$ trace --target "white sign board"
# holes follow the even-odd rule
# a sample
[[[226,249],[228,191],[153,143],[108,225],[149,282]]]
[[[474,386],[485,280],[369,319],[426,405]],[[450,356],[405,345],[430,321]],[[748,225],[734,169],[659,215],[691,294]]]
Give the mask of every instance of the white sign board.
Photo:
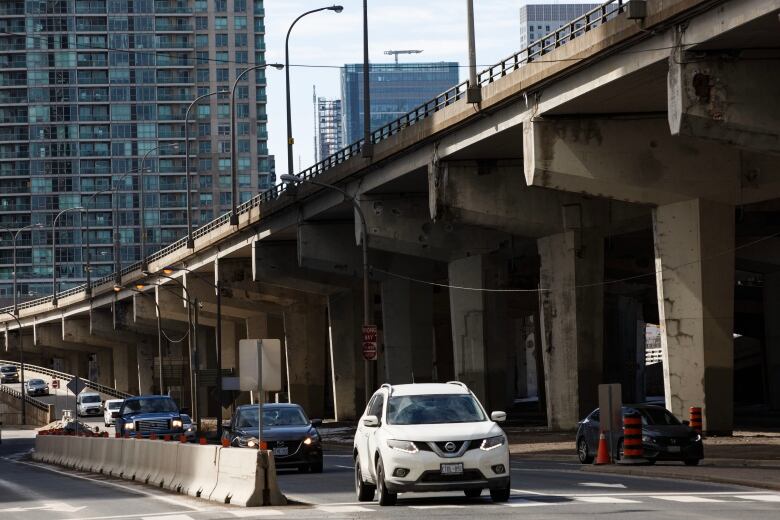
[[[281,391],[282,387],[281,372],[281,345],[279,339],[241,339],[239,343],[239,388],[243,391],[258,391],[258,353],[262,354],[262,379],[262,387],[264,391],[272,392]]]

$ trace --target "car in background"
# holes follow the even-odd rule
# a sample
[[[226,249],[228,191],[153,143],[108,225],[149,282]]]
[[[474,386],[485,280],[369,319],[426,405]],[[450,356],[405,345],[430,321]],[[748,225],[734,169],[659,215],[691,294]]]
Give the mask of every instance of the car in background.
[[[37,379],[30,379],[25,382],[25,394],[32,396],[48,396],[50,392],[49,390],[49,386],[44,380],[35,378]]]
[[[194,424],[190,416],[186,414],[181,414],[182,422],[183,424],[184,434],[187,440],[194,441],[197,437],[197,425]]]
[[[100,394],[93,392],[81,392],[77,398],[77,417],[90,416],[98,416],[103,413],[102,404],[102,398]]]
[[[145,396],[131,397],[124,399],[115,422],[115,432],[121,436],[127,435],[133,437],[148,437],[153,433],[157,435],[169,435],[176,436],[184,433],[182,414],[176,402],[169,396],[149,395]]]
[[[273,452],[276,468],[296,468],[302,472],[310,471],[320,474],[323,470],[323,456],[321,439],[317,427],[322,423],[319,419],[309,420],[302,407],[296,404],[263,404],[263,432],[262,439]],[[236,408],[228,426],[224,429],[223,436],[232,446],[246,448],[257,448],[259,443],[258,439],[259,423],[259,405],[243,405]]]
[[[506,419],[506,413],[497,411],[488,415],[478,400],[465,384],[455,381],[447,383],[423,384],[383,385],[372,397],[359,421],[354,440],[353,450],[356,494],[359,501],[372,501],[376,490],[380,506],[395,505],[398,492],[461,491],[469,498],[479,497],[484,489],[488,489],[493,502],[507,502],[510,494],[509,454],[507,437],[498,424]]]
[[[14,365],[4,365],[0,367],[0,383],[4,384],[11,383],[19,383],[20,379],[17,367]]]
[[[123,399],[107,399],[103,404],[104,425],[107,427],[114,425],[119,414],[119,411],[123,402]]]
[[[669,411],[662,406],[645,404],[632,404],[622,406],[622,414],[637,412],[640,416],[642,424],[642,438],[643,456],[651,465],[658,461],[680,461],[688,465],[697,465],[704,456],[702,439],[700,434],[678,419]],[[576,438],[577,455],[582,464],[592,463],[597,453],[600,431],[600,410],[596,409],[578,423]],[[623,456],[623,432],[622,427],[612,438],[612,454],[618,460]]]

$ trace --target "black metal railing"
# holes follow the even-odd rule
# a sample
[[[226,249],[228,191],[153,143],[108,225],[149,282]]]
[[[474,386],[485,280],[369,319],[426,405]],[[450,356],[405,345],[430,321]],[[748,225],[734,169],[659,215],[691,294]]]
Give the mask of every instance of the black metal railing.
[[[125,393],[114,388],[99,384],[89,380],[79,378],[86,387],[92,389],[109,396],[122,399],[133,396],[133,394]],[[29,372],[46,375],[54,378],[61,379],[67,383],[75,377],[74,375],[47,368],[25,363],[25,370]],[[21,363],[13,361],[0,360],[0,365],[12,365],[20,367]]]
[[[609,0],[543,37],[498,63],[478,73],[478,82],[481,87],[488,84],[534,61],[614,18],[625,11],[628,0]],[[371,132],[371,142],[377,144],[465,97],[468,82],[463,82],[453,87],[404,115]],[[302,179],[314,178],[354,157],[359,156],[364,140],[360,139],[299,173]],[[279,197],[284,190],[284,186],[277,185],[237,206],[237,214],[241,215]],[[193,232],[193,238],[197,239],[229,223],[231,213],[226,213],[203,225]],[[186,248],[187,238],[181,238],[147,257],[147,264],[159,260],[176,251]],[[50,295],[18,304],[19,309],[27,309],[52,302]],[[59,300],[86,291],[86,283],[56,294]],[[113,273],[91,282],[91,289],[109,283],[117,278]],[[142,262],[136,262],[122,269],[118,275],[123,276],[140,269]],[[13,307],[4,307],[0,311],[11,311]]]

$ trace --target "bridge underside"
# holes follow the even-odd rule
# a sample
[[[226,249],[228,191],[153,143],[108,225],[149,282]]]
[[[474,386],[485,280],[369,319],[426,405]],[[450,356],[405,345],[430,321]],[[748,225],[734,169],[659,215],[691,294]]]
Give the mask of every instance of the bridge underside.
[[[568,429],[597,405],[597,384],[622,382],[624,402],[659,400],[681,417],[690,406],[703,406],[707,432],[730,432],[743,409],[780,413],[780,269],[780,115],[777,29],[779,6],[767,0],[732,1],[653,31],[627,48],[531,90],[521,87],[522,69],[484,87],[485,109],[477,117],[348,176],[325,172],[323,182],[335,181],[358,198],[367,224],[370,273],[369,319],[379,327],[379,358],[364,375],[360,333],[363,315],[360,219],[340,194],[291,189],[281,197],[290,206],[238,231],[235,238],[180,258],[179,263],[194,272],[173,274],[183,284],[161,278],[142,295],[129,289],[93,301],[85,310],[47,322],[39,319],[27,348],[40,364],[66,363],[132,392],[170,391],[202,416],[228,415],[231,404],[249,401],[248,394],[225,395],[219,407],[215,390],[217,358],[217,280],[220,284],[222,369],[237,370],[237,341],[243,338],[279,338],[283,345],[283,390],[267,398],[300,402],[312,417],[356,418],[363,411],[365,386],[458,379],[467,383],[489,409],[507,409],[516,421]],[[197,326],[184,298],[197,301]],[[491,104],[491,95],[515,93]]]

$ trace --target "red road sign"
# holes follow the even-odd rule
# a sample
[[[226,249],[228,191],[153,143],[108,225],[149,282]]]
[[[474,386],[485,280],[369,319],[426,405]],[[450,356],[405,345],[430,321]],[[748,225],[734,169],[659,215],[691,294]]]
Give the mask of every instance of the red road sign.
[[[377,337],[378,333],[376,325],[363,325],[362,330],[362,339],[363,337],[362,346],[363,356],[366,361],[375,361],[377,358]]]
[[[53,381],[52,379],[51,387],[54,389],[59,389],[60,387],[60,381],[56,379],[54,379]]]

